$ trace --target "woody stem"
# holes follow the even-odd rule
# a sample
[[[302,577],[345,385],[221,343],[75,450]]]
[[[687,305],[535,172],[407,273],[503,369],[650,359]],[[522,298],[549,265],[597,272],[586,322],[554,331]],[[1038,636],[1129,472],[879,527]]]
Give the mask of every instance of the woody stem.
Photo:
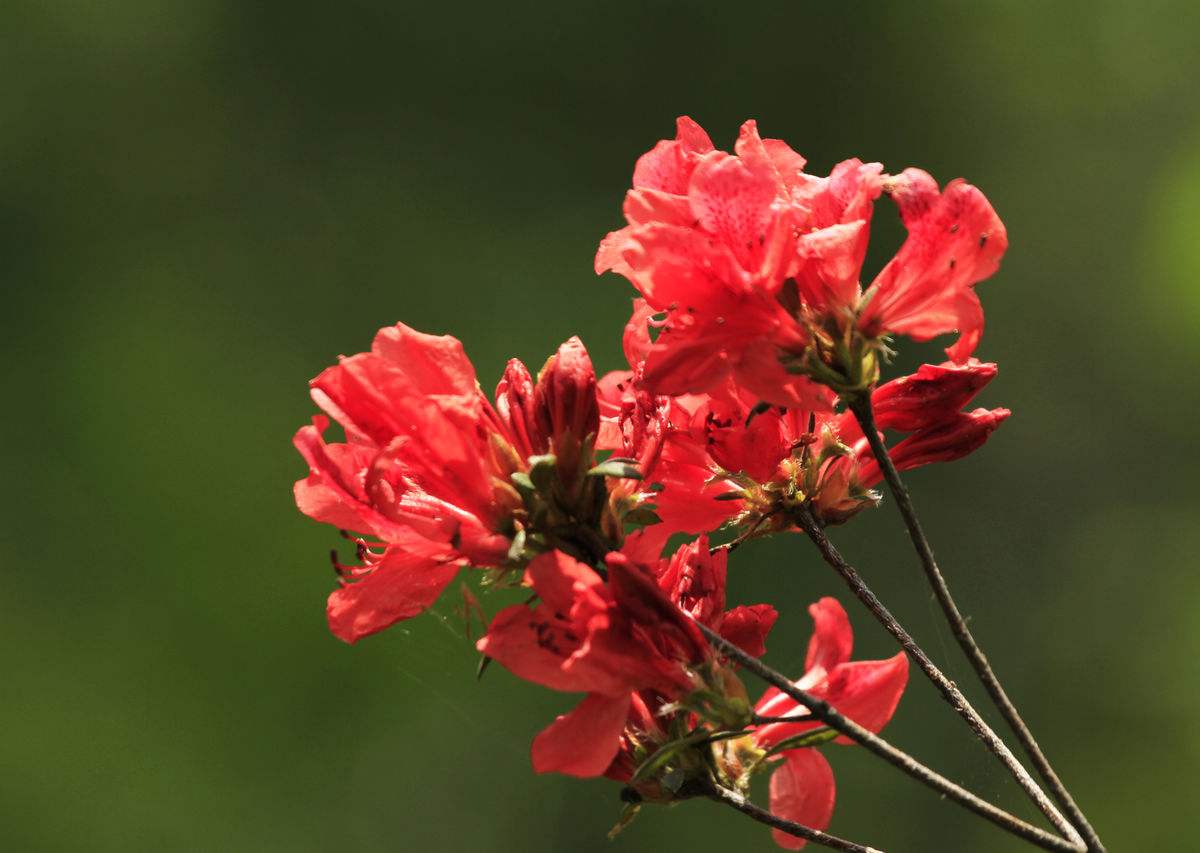
[[[795,513],[796,521],[817,547],[825,560],[842,578],[857,597],[895,639],[983,743],[1004,765],[1031,799],[1065,837],[1079,841],[1077,834],[1005,744],[985,722],[953,682],[944,675],[912,637],[872,592],[855,569],[847,563],[835,546],[827,538],[809,509],[805,507]]]
[[[877,428],[869,395],[864,394],[847,401],[869,443],[905,524],[925,574],[958,643],[997,708],[1019,741],[1024,751],[1058,803],[1066,812],[1072,827],[1078,830],[1091,853],[1104,853],[1104,848],[1095,831],[1055,772],[995,674],[969,629],[950,592],[936,561],[930,544],[924,533],[908,492],[890,456]],[[926,669],[926,674],[938,685],[938,680]]]
[[[711,799],[729,806],[759,822],[797,837],[832,849],[854,853],[884,853],[876,848],[865,846],[782,818],[755,805],[741,794],[718,785],[713,785],[707,796]]]
[[[907,753],[841,714],[828,703],[799,688],[783,675],[728,641],[700,622],[695,622],[697,627],[717,651],[776,688],[809,710],[812,717],[861,745],[869,751],[936,791],[1009,832],[1045,850],[1083,853],[1082,841],[1066,840],[1024,821],[984,800],[926,766]]]

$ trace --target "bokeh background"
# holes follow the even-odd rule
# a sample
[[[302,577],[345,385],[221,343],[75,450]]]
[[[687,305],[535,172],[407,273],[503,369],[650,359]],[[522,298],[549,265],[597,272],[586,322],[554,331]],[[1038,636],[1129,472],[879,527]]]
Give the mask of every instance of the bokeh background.
[[[616,224],[634,159],[688,112],[727,147],[746,116],[806,154],[818,172],[851,155],[977,182],[1007,222],[1012,245],[1000,274],[980,287],[989,318],[980,354],[1003,368],[981,402],[1016,412],[980,454],[909,478],[933,541],[975,630],[1060,771],[1113,850],[1187,850],[1200,748],[1197,402],[1200,347],[1200,15],[1196,3],[615,3],[467,3],[6,0],[0,14],[0,264],[4,286],[0,642],[0,847],[7,850],[717,851],[774,849],[764,829],[706,802],[648,810],[614,843],[604,837],[619,813],[615,784],[533,776],[526,753],[532,734],[575,701],[491,670],[481,683],[451,595],[433,613],[350,648],[328,635],[322,615],[336,535],[294,511],[290,484],[305,471],[289,440],[312,411],[305,382],[338,355],[365,349],[376,327],[397,321],[462,337],[488,386],[511,354],[537,365],[567,335],[582,334],[600,368],[615,369],[630,289],[590,271],[595,242]],[[1017,842],[855,749],[830,747],[841,790],[833,830],[894,851],[1022,849]],[[731,567],[733,601],[776,600],[783,613],[768,657],[797,672],[811,625],[803,607],[822,594],[848,595],[800,539],[777,539],[748,546]],[[949,672],[980,699],[934,609],[890,505],[835,531],[836,539]],[[920,678],[915,679],[887,735],[942,770],[1032,819],[1022,796]],[[871,263],[876,269],[902,239],[894,212],[881,205]],[[881,629],[852,607],[860,657],[894,653]],[[900,368],[937,356],[937,347],[906,346]]]

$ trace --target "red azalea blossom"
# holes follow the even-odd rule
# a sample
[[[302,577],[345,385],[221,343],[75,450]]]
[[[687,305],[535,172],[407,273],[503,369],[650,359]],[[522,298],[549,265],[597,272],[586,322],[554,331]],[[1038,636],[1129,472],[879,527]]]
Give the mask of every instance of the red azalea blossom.
[[[811,347],[827,362],[845,336],[857,330],[871,346],[889,332],[922,340],[958,329],[962,335],[948,353],[958,363],[970,356],[982,332],[983,314],[972,286],[995,272],[1008,241],[1003,225],[979,190],[958,180],[941,192],[928,174],[912,168],[895,177],[883,176],[881,166],[847,159],[824,178],[804,173],[805,160],[780,140],[760,138],[753,120],[743,124],[733,155],[715,149],[702,129],[685,116],[679,119],[676,140],[664,140],[639,160],[623,207],[628,226],[604,237],[596,257],[596,272],[615,271],[628,278],[653,310],[663,314],[660,333],[645,357],[644,381],[652,392],[672,395],[711,390],[732,374],[739,386],[769,403],[817,409],[830,407],[832,394],[802,373],[827,383],[820,366],[804,359]],[[883,191],[894,197],[910,235],[901,249],[865,291],[859,281],[874,203]],[[855,381],[872,382],[872,369]]]
[[[796,682],[796,686],[825,701],[862,726],[877,734],[893,716],[908,681],[908,660],[903,652],[882,661],[850,661],[854,637],[845,611],[835,599],[826,597],[808,607],[816,625],[807,652],[805,675]],[[822,831],[829,825],[835,803],[835,784],[832,771],[822,754],[812,747],[782,751],[782,758],[770,781],[770,810],[779,816]],[[766,724],[754,730],[754,739],[761,747],[769,748],[794,735],[820,727],[820,723],[808,718],[809,711],[775,688],[766,690],[754,709],[762,717],[794,717],[798,721]],[[779,830],[772,831],[777,844],[786,849],[801,849],[807,842]],[[842,735],[835,743],[853,743]]]
[[[326,606],[331,632],[349,643],[427,610],[463,566],[489,569],[484,585],[525,586],[531,597],[496,614],[475,648],[523,680],[584,697],[535,736],[530,752],[534,770],[621,781],[624,826],[643,802],[667,803],[728,792],[748,797],[755,772],[770,770],[770,811],[780,818],[824,831],[837,799],[834,774],[818,745],[853,741],[827,728],[805,707],[773,686],[752,704],[733,662],[708,642],[717,636],[758,658],[779,615],[772,605],[727,606],[728,555],[741,541],[767,533],[838,524],[881,499],[872,488],[884,478],[871,446],[883,444],[898,471],[960,458],[979,448],[1011,413],[1005,408],[965,410],[998,371],[973,357],[985,323],[975,285],[996,272],[1008,244],[1004,226],[980,190],[958,179],[943,187],[919,168],[888,176],[880,164],[846,159],[824,176],[805,173],[806,160],[781,140],[760,138],[755,121],[743,123],[732,153],[717,150],[700,125],[682,116],[675,133],[638,159],[623,209],[627,225],[602,239],[594,267],[626,276],[638,292],[622,341],[628,367],[599,379],[579,338],[563,343],[535,377],[518,359],[509,361],[490,400],[457,338],[423,334],[401,324],[379,330],[369,351],[341,358],[309,383],[320,413],[293,438],[310,471],[293,488],[298,509],[357,543],[355,564],[334,563],[340,579]],[[853,632],[841,604],[826,596],[808,607],[815,624],[798,687],[874,733],[890,722],[907,684],[908,658],[852,662]],[[869,286],[861,281],[874,207],[882,194],[895,201],[908,236]],[[955,331],[948,361],[879,385],[893,334],[925,341]],[[736,540],[712,549],[708,535],[719,528],[736,531]],[[778,846],[800,850],[806,841],[776,828]],[[680,533],[696,538],[663,557],[666,542]],[[344,430],[344,441],[325,442],[331,419]],[[469,591],[467,612],[484,612]]]
[[[297,432],[294,443],[310,466],[310,474],[295,484],[295,497],[300,510],[314,519],[375,538],[379,545],[358,539],[361,565],[341,568],[341,585],[329,596],[329,628],[350,643],[428,608],[462,565],[501,566],[506,561],[523,503],[510,478],[529,469],[529,456],[554,450],[577,468],[599,425],[593,372],[579,339],[570,339],[548,363],[538,384],[519,361],[511,360],[497,389],[495,408],[481,392],[474,370],[457,338],[423,334],[401,324],[379,330],[370,351],[343,358],[311,381],[313,400],[345,430],[346,443],[326,443],[323,437],[329,418],[319,415]]]
[[[556,550],[532,560],[527,570],[527,581],[541,598],[537,606],[515,605],[500,612],[476,647],[520,677],[556,690],[589,694],[571,713],[560,717],[534,740],[532,755],[535,772],[559,772],[577,776],[602,775],[616,755],[633,693],[645,689],[666,697],[680,696],[694,687],[685,665],[707,653],[707,643],[639,568],[620,558],[609,562],[609,585],[591,568]]]
[[[701,684],[694,668],[713,661],[713,651],[694,626],[693,619],[715,629],[730,641],[761,654],[777,613],[768,604],[725,610],[725,552],[710,553],[706,539],[700,539],[648,571],[622,553],[609,554],[607,583],[591,568],[556,550],[532,560],[525,576],[541,600],[535,606],[515,605],[500,612],[476,647],[520,677],[552,689],[589,694],[573,711],[560,717],[535,738],[532,751],[534,770],[580,776],[606,775],[626,782],[636,766],[636,750],[664,739],[662,720],[649,712],[691,692]]]
[[[653,476],[660,489],[649,495],[663,524],[646,531],[646,536],[664,541],[673,532],[701,533],[734,519],[764,524],[764,531],[789,527],[788,503],[808,500],[814,513],[826,523],[839,523],[877,500],[871,490],[883,477],[853,414],[764,405],[756,395],[728,378],[707,393],[664,398],[654,407],[638,403],[640,364],[613,386],[607,376],[601,383],[607,407],[628,434],[638,432],[627,424],[646,420],[652,407],[664,437]],[[916,373],[874,388],[871,397],[879,429],[913,433],[891,450],[899,470],[960,458],[977,448],[1008,415],[1008,409],[961,411],[997,373],[995,365],[970,359],[964,364],[923,365]],[[635,306],[635,322],[646,314],[641,306]],[[618,387],[625,389],[618,400],[611,390]]]

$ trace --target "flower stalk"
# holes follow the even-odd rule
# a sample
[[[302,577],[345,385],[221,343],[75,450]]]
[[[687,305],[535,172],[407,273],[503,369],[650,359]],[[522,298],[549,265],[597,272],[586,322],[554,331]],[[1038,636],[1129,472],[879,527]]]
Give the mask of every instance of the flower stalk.
[[[926,576],[956,640],[997,708],[1016,736],[1026,754],[1058,803],[1067,814],[1071,827],[1080,834],[1088,852],[1102,853],[1105,849],[1097,834],[1056,773],[999,680],[960,612],[936,561],[930,544],[923,530],[907,489],[898,472],[877,429],[870,395],[860,395],[848,400],[848,406],[858,420],[900,513]],[[941,688],[931,671],[922,665],[922,670]],[[869,603],[867,607],[880,616]]]
[[[831,849],[856,853],[885,853],[882,850],[853,842],[782,818],[754,804],[741,794],[718,785],[713,785],[708,794],[709,798],[732,808],[756,821],[772,828]]]
[[[701,632],[718,651],[808,709],[814,718],[852,740],[928,787],[1011,833],[1047,850],[1081,853],[1084,849],[1082,842],[1066,840],[1026,822],[986,801],[923,764],[912,756],[844,716],[828,703],[812,695],[760,660],[748,654],[702,624],[696,623]]]

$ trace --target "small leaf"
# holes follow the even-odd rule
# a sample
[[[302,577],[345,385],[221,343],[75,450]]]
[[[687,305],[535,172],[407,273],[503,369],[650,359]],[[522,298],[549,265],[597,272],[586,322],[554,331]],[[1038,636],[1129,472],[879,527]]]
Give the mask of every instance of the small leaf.
[[[641,803],[630,803],[625,805],[617,822],[607,834],[608,839],[612,840],[631,823],[638,813],[641,807]]]
[[[713,500],[718,501],[730,501],[743,499],[746,496],[740,491],[731,491],[722,493],[713,497]]]
[[[710,733],[707,729],[701,728],[695,730],[681,738],[663,744],[638,767],[632,776],[629,784],[634,784],[654,775],[682,751],[704,740]]]
[[[486,655],[481,655],[479,662],[477,666],[476,675],[477,680],[481,679],[493,660],[492,658]]]
[[[763,758],[785,751],[794,749],[814,747],[834,740],[838,735],[837,731],[827,727],[822,727],[787,738],[771,747]]]
[[[642,475],[634,462],[621,459],[609,459],[589,469],[586,475],[596,477],[615,477],[638,480],[642,479]]]
[[[507,556],[508,562],[519,562],[524,554],[526,543],[526,531],[521,527],[516,533],[512,540]]]
[[[509,477],[513,483],[523,495],[526,493],[532,493],[536,491],[533,482],[527,473],[523,472],[515,472]]]

